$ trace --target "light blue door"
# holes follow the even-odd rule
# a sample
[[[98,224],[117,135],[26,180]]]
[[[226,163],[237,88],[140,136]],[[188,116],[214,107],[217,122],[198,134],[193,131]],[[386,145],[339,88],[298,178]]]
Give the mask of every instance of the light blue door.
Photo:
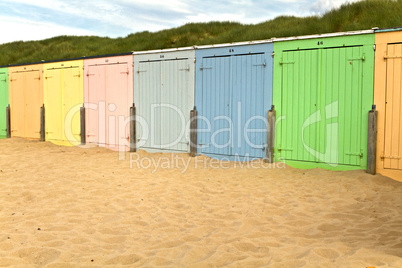
[[[202,72],[202,106],[200,110],[198,122],[198,131],[200,138],[201,153],[219,155],[256,157],[261,158],[265,156],[267,127],[266,120],[267,107],[264,92],[265,77],[266,67],[265,56],[262,52],[261,54],[256,54],[210,57],[204,57],[201,68]]]
[[[232,57],[232,75],[233,79],[232,102],[233,136],[232,150],[231,155],[248,156],[261,158],[265,156],[266,143],[267,121],[266,107],[264,107],[265,102],[264,89],[265,73],[266,63],[264,54],[256,54],[254,55],[244,55]]]
[[[198,121],[198,131],[201,136],[201,153],[224,155],[230,155],[230,147],[232,143],[231,102],[231,59],[230,55],[225,57],[217,57],[203,58],[202,76],[203,88],[202,114]]]
[[[161,147],[161,116],[160,105],[162,101],[161,94],[161,62],[153,61],[148,62],[141,62],[138,67],[137,76],[139,88],[138,89],[138,96],[136,100],[137,115],[141,118],[137,120],[137,141],[141,147],[160,149]]]

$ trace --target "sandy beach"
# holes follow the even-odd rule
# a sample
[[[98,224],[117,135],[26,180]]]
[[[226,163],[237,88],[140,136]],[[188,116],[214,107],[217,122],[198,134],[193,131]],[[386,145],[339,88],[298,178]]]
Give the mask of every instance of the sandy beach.
[[[295,169],[282,164],[270,165],[258,160],[244,164],[214,161],[204,156],[191,158],[186,154],[152,154],[142,151],[134,154],[124,153],[125,160],[119,160],[119,153],[97,147],[65,147],[17,138],[0,140],[0,267],[134,267],[139,266],[212,267],[402,267],[402,183],[380,175],[373,176],[361,171],[336,172],[318,169],[307,170]]]

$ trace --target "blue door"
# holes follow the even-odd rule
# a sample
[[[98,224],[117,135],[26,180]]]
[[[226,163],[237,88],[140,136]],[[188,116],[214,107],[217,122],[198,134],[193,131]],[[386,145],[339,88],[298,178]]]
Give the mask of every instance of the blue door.
[[[268,110],[266,98],[264,91],[267,65],[264,52],[255,54],[203,57],[201,69],[202,75],[202,104],[199,108],[198,120],[199,146],[201,153],[208,154],[260,158],[265,157],[267,125],[266,115]]]
[[[266,66],[265,58],[265,54],[256,54],[254,55],[244,55],[232,57],[232,75],[233,79],[232,102],[233,134],[232,150],[231,155],[248,156],[261,158],[265,156],[266,143],[267,139],[266,135],[267,131],[267,113],[268,107],[264,107],[265,100],[264,93],[264,82],[266,78],[264,74]]]
[[[213,57],[203,58],[202,72],[203,94],[202,108],[203,114],[200,114],[198,130],[201,136],[201,142],[200,144],[202,153],[222,155],[230,155],[230,147],[232,142],[231,103],[231,57],[227,56],[225,57]]]

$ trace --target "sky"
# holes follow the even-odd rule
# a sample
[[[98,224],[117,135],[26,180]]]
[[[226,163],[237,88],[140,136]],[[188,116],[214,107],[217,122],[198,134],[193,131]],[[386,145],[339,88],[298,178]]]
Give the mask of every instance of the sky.
[[[233,21],[248,24],[260,23],[274,18],[280,15],[293,15],[297,16],[320,15],[347,2],[354,2],[358,0],[218,0],[101,0],[0,0],[0,20],[2,31],[0,38],[0,44],[19,41],[41,40],[62,35],[91,35],[114,38],[119,37],[125,37],[130,34],[143,31],[157,31],[181,26],[191,22],[228,21]]]

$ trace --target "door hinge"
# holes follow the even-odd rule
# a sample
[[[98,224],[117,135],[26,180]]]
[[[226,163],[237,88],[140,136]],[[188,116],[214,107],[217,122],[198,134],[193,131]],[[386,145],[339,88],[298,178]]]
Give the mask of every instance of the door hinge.
[[[351,156],[359,156],[361,159],[363,156],[363,150],[361,150],[360,153],[354,153],[350,152],[344,154],[346,155]]]
[[[179,71],[190,71],[190,66],[189,65],[185,68],[179,69]]]
[[[200,69],[201,71],[205,69],[211,69],[214,67],[205,67],[201,66]]]
[[[265,69],[266,65],[266,62],[265,61],[261,64],[255,64],[252,66],[263,66]]]
[[[365,61],[366,59],[364,54],[361,58],[357,58],[347,59],[347,61]]]
[[[295,149],[291,148],[279,148],[277,149],[280,153],[280,151],[292,151]]]
[[[399,159],[397,160],[401,159],[401,156],[389,156],[381,155],[380,158],[383,159]]]
[[[119,73],[123,74],[129,75],[129,69],[126,70],[128,71],[122,72]]]
[[[280,65],[289,64],[293,64],[296,62],[283,62],[282,59],[279,63]]]
[[[384,60],[391,59],[397,59],[402,58],[402,56],[388,56],[386,53],[384,56]]]
[[[201,143],[197,145],[204,146],[210,147],[211,146],[208,142],[208,144],[204,144]]]

